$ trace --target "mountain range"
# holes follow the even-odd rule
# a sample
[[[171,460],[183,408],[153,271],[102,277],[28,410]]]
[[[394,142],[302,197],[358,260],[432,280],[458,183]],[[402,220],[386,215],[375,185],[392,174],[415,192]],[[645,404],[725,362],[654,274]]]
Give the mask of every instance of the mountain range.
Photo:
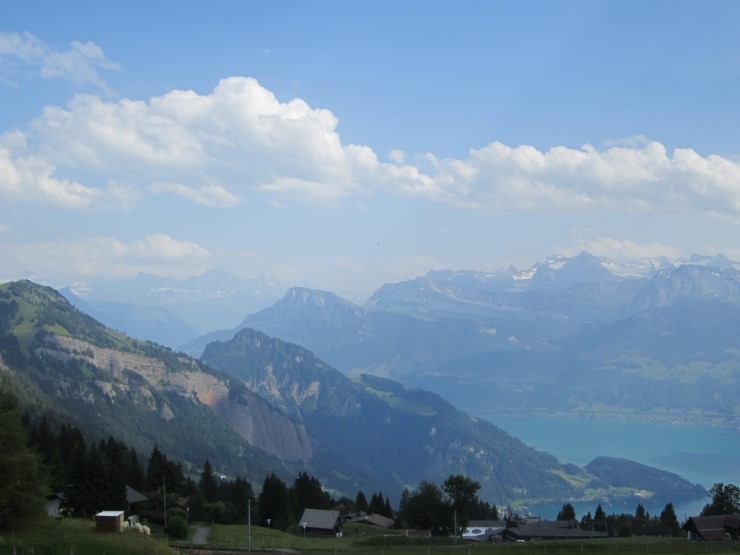
[[[220,473],[242,475],[258,485],[269,470],[291,479],[303,469],[317,476],[328,489],[344,494],[381,490],[394,498],[423,479],[440,483],[450,474],[463,474],[481,482],[481,497],[500,504],[523,499],[554,499],[630,495],[637,489],[650,490],[657,498],[669,500],[703,495],[704,489],[656,468],[647,473],[635,463],[594,464],[590,468],[560,462],[553,456],[528,447],[490,423],[464,414],[437,394],[369,373],[347,376],[305,348],[245,327],[227,340],[208,343],[200,360],[151,342],[133,338],[105,326],[73,306],[55,290],[25,280],[0,285],[0,372],[17,393],[30,418],[46,417],[53,423],[72,423],[97,440],[111,435],[145,453],[156,445],[195,474],[207,458]],[[664,484],[658,489],[647,487],[648,474],[652,484]],[[609,468],[620,469],[613,482]],[[625,480],[625,467],[635,471]],[[666,479],[655,481],[653,472]]]
[[[434,271],[413,280],[382,286],[362,307],[328,292],[292,287],[277,303],[247,316],[237,328],[215,332],[189,342],[182,350],[198,357],[208,342],[230,338],[240,329],[249,328],[304,346],[347,375],[370,374],[400,380],[403,384],[438,392],[456,406],[468,409],[533,410],[561,413],[601,413],[623,418],[648,418],[669,421],[702,421],[734,426],[740,425],[740,375],[737,345],[740,316],[740,282],[737,264],[724,257],[696,257],[675,266],[664,260],[638,262],[620,267],[586,253],[572,258],[553,258],[524,272],[511,267],[496,273],[469,271]]]
[[[152,274],[141,273],[130,278],[114,280],[81,280],[60,288],[60,292],[77,307],[115,329],[121,330],[133,337],[149,340],[174,348],[184,344],[193,338],[215,330],[237,325],[246,315],[271,305],[284,294],[285,288],[278,281],[267,276],[252,278],[240,278],[222,270],[212,270],[200,275],[181,279],[160,277]]]

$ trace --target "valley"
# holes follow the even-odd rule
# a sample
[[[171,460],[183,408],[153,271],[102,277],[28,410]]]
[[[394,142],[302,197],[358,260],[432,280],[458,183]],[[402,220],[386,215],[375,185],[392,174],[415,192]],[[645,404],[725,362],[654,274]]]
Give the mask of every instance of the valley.
[[[63,396],[59,415],[76,419],[92,410],[104,415],[123,439],[146,450],[156,441],[193,466],[211,451],[207,446],[225,440],[230,447],[215,460],[224,474],[244,473],[256,481],[273,468],[288,476],[302,469],[315,473],[330,488],[338,492],[380,488],[393,498],[422,480],[439,480],[453,472],[480,479],[484,498],[506,502],[628,495],[629,488],[642,489],[638,469],[628,490],[603,486],[584,488],[596,478],[584,468],[598,456],[622,457],[690,479],[671,492],[657,492],[657,499],[697,499],[710,484],[676,463],[676,453],[655,457],[636,447],[637,432],[604,432],[604,444],[588,451],[579,440],[591,437],[572,422],[575,414],[606,431],[610,420],[643,426],[668,422],[716,424],[736,430],[738,414],[735,343],[740,315],[736,268],[728,259],[697,259],[693,265],[640,264],[642,275],[618,276],[605,261],[584,253],[569,259],[548,260],[526,272],[510,269],[497,273],[434,271],[416,280],[382,286],[363,307],[330,293],[294,287],[273,304],[246,316],[242,324],[194,339],[177,351],[140,339],[130,339],[75,314],[48,291],[27,282],[14,282],[8,290],[6,337],[16,337],[20,349],[3,351],[4,365],[20,380],[19,362],[32,369],[26,397],[49,407],[48,395]],[[67,374],[83,381],[63,386],[44,368],[51,361]],[[82,298],[68,291],[64,294],[83,311],[113,301]],[[152,432],[132,434],[118,416],[122,410],[136,416],[137,428]],[[187,428],[207,435],[185,443],[178,439]],[[692,442],[698,452],[715,440],[709,434]],[[536,420],[536,416],[568,424],[561,431]],[[671,445],[682,445],[684,436],[660,432]],[[126,315],[141,317],[158,312],[127,309]],[[732,446],[719,460],[735,460],[738,451]],[[187,317],[185,307],[199,302],[181,302],[179,317]],[[147,276],[143,287],[157,286],[156,277]],[[190,294],[220,296],[200,288]],[[169,287],[182,298],[188,288]],[[128,300],[157,297],[131,293]],[[215,288],[222,273],[208,276]],[[562,445],[580,446],[577,451],[561,450]],[[102,434],[105,424],[89,432]],[[726,476],[717,468],[718,481]]]

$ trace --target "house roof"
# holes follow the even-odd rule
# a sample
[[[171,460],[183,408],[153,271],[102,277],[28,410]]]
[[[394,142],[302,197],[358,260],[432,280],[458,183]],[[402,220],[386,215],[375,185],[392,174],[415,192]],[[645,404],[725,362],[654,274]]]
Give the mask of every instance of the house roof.
[[[112,511],[108,510],[110,511],[102,511],[96,514],[95,517],[101,517],[105,518],[116,517],[120,516],[125,512],[123,511]]]
[[[740,514],[734,514],[730,515],[718,515],[690,517],[682,527],[683,530],[690,531],[707,541],[716,540],[723,540],[728,532],[733,531],[737,534],[740,521]]]
[[[568,525],[571,521],[530,521],[525,523],[521,523],[505,529],[502,534],[515,539],[530,539],[534,538],[555,539],[592,538],[607,537],[607,533],[602,531],[583,530],[576,528],[572,528]]]
[[[299,526],[304,527],[304,522],[306,528],[320,529],[327,530],[332,530],[341,524],[340,513],[337,511],[331,510],[309,509],[305,509],[300,521]]]
[[[358,512],[354,513],[347,518],[345,515],[346,522],[351,523],[366,523],[385,528],[389,528],[393,526],[396,520],[375,513],[367,514],[363,512]]]
[[[462,539],[473,541],[490,541],[490,537],[500,534],[506,527],[506,521],[470,521],[467,526],[462,535]]]
[[[127,502],[130,504],[141,503],[139,502],[147,501],[147,497],[130,487],[130,486],[126,485],[126,494]]]

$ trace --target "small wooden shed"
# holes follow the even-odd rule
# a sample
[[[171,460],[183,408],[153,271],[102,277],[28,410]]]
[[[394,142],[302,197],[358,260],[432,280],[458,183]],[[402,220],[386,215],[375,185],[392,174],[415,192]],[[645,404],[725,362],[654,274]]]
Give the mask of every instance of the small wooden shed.
[[[103,511],[95,515],[96,527],[96,531],[105,532],[121,532],[124,518],[124,511]]]

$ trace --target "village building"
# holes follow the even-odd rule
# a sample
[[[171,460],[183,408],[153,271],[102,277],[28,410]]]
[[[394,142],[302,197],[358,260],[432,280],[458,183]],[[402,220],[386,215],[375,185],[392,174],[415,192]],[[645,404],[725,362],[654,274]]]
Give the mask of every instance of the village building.
[[[338,510],[305,509],[300,521],[299,525],[303,530],[303,534],[318,535],[333,535],[337,536],[341,535],[343,522]]]
[[[740,539],[740,513],[728,515],[697,516],[690,517],[681,528],[688,533],[688,539],[702,541],[731,540],[736,540]]]
[[[474,520],[469,522],[467,526],[462,533],[462,539],[469,541],[480,542],[493,542],[500,541],[500,535],[506,527],[506,522],[500,520],[482,521]]]
[[[123,529],[124,511],[101,511],[95,515],[96,526],[94,530],[102,532],[119,532]]]
[[[555,521],[551,521],[535,519],[530,519],[524,522],[510,522],[506,529],[501,532],[502,541],[520,541],[560,539],[584,539],[607,538],[608,534],[604,531],[582,530],[579,526],[577,520]]]
[[[364,523],[387,529],[391,528],[395,524],[395,520],[375,513],[368,514],[363,511],[357,511],[344,515],[343,520],[345,524],[349,524]]]

